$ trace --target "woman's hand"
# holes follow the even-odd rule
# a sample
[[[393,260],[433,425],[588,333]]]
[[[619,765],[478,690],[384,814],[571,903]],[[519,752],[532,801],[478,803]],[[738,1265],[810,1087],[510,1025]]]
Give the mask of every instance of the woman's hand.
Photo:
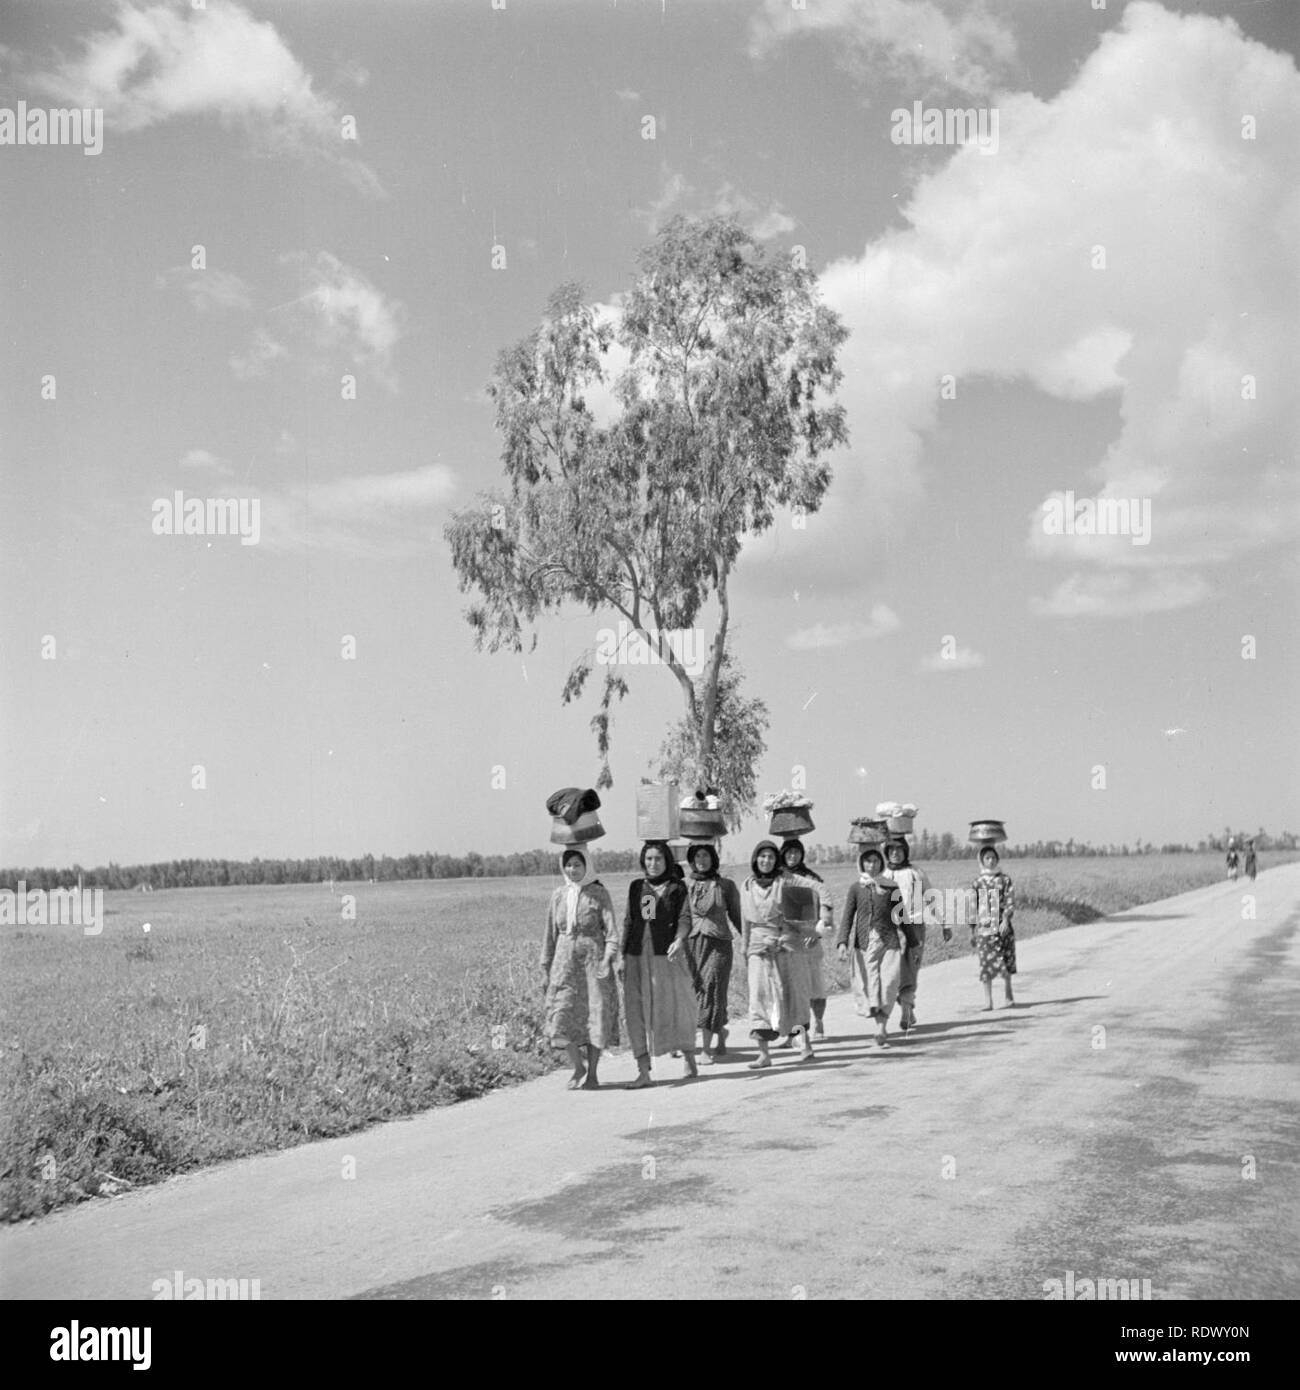
[[[683,946],[682,939],[675,937],[669,945],[666,953],[669,960],[674,960],[681,953]]]
[[[838,958],[842,961],[848,958],[848,948],[846,944],[839,944],[837,947],[837,952]]]

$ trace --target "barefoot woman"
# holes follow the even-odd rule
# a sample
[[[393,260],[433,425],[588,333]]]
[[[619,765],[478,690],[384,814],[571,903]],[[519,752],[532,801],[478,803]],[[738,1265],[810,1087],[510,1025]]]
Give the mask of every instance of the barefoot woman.
[[[1011,978],[1016,972],[1015,938],[1013,928],[1014,897],[1011,878],[999,870],[999,856],[993,845],[986,845],[978,852],[981,871],[973,886],[975,897],[975,921],[972,925],[972,945],[977,949],[986,1010],[992,1010],[992,980],[1000,974],[1004,981],[1006,1007],[1014,1004]]]
[[[595,876],[591,849],[567,848],[560,857],[565,883],[554,890],[549,907],[541,964],[546,977],[545,1031],[554,1046],[565,1048],[572,1071],[568,1089],[599,1089],[597,1070],[601,1049],[618,1044],[618,998],[612,969],[618,944],[613,906],[608,891]]]
[[[711,843],[703,842],[690,846],[686,857],[691,870],[687,883],[692,923],[688,943],[688,960],[698,1005],[698,1024],[701,1034],[702,1062],[712,1065],[715,1055],[725,1056],[728,1014],[727,1005],[733,958],[732,930],[742,933],[739,891],[734,882],[719,875],[719,855]],[[716,1036],[716,1055],[712,1043]]]

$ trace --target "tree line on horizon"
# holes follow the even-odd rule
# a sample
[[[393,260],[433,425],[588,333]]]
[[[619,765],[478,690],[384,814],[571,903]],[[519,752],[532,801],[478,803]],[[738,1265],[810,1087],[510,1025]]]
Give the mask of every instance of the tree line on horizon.
[[[117,890],[345,882],[382,882],[556,875],[557,846],[504,855],[484,855],[471,851],[462,856],[435,853],[347,858],[326,856],[304,859],[186,859],[140,865],[56,868],[41,867],[0,871],[0,888],[15,891],[20,881],[31,891],[84,887]],[[1252,833],[1228,830],[1205,837],[1195,845],[1167,843],[1157,847],[1153,842],[1095,845],[1087,841],[1044,840],[998,846],[1001,853],[1010,858],[1056,858],[1224,852],[1229,838],[1254,839],[1259,852],[1300,849],[1300,837],[1291,831],[1272,836],[1262,828]],[[917,862],[959,859],[974,855],[972,846],[950,832],[939,834],[924,828],[912,838],[912,855]],[[606,873],[629,872],[639,867],[639,850],[598,847],[598,869]],[[809,844],[810,862],[829,865],[855,862],[857,846]]]

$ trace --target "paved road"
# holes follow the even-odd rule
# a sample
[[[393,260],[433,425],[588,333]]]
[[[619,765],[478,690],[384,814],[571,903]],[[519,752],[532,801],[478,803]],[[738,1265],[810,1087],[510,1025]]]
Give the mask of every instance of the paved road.
[[[1300,1294],[1300,864],[1268,871],[1255,885],[1224,883],[1020,944],[1019,1009],[985,1014],[972,960],[948,962],[922,973],[918,1033],[886,1053],[875,1052],[847,997],[829,1003],[829,1039],[815,1068],[784,1061],[765,1074],[721,1064],[699,1081],[638,1092],[566,1093],[561,1075],[346,1138],[229,1165],[0,1232],[0,1294],[6,1297],[149,1298],[158,1278],[258,1278],[262,1298],[823,1297],[1042,1298],[1048,1279],[1150,1279],[1153,1298],[1292,1298]],[[626,1054],[607,1060],[610,1082],[629,1080],[635,1069]],[[1257,896],[1256,920],[1241,920],[1245,892]],[[673,1077],[681,1064],[664,1059],[656,1072]]]

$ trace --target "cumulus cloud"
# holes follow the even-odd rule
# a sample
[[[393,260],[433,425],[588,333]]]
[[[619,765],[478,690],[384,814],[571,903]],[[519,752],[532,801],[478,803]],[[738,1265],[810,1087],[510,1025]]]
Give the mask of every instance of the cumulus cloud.
[[[660,166],[658,195],[648,205],[636,208],[633,213],[653,235],[674,215],[706,216],[711,214],[734,217],[758,240],[765,241],[793,230],[797,224],[778,201],[765,208],[727,180],[712,196],[701,195],[680,171],[672,169],[665,163]]]
[[[80,53],[28,78],[39,89],[68,104],[104,109],[106,122],[119,132],[139,131],[176,118],[210,116],[243,132],[262,150],[330,160],[370,193],[382,192],[376,177],[360,160],[342,151],[341,126],[344,113],[333,99],[317,91],[311,77],[270,22],[257,20],[232,0],[211,0],[204,6],[118,3],[114,26],[82,39]]]
[[[956,672],[982,667],[985,663],[985,656],[967,647],[957,647],[950,655],[940,652],[929,655],[922,659],[919,669],[929,672]]]
[[[875,639],[899,630],[902,621],[885,603],[872,606],[868,621],[855,620],[836,624],[818,624],[795,632],[787,636],[786,645],[795,650],[813,650],[846,646],[859,641]]]
[[[817,524],[793,544],[827,553],[825,521],[846,540],[865,506],[886,517],[904,512],[939,481],[921,474],[923,444],[937,428],[940,380],[1003,379],[1071,401],[1115,396],[1121,428],[1087,479],[1066,477],[1052,457],[1028,461],[1047,496],[1070,487],[1101,497],[1151,499],[1151,544],[1044,536],[1039,513],[1028,526],[1032,554],[1079,565],[1037,609],[1044,614],[1144,612],[1199,602],[1213,587],[1197,571],[1300,536],[1300,479],[1285,465],[1298,432],[1297,394],[1288,388],[1300,364],[1291,316],[1298,290],[1294,246],[1300,242],[1300,159],[1289,133],[1300,125],[1300,79],[1290,58],[1244,38],[1231,20],[1174,15],[1148,0],[1134,0],[1063,91],[1047,102],[1025,93],[1001,97],[1001,144],[995,157],[966,146],[920,181],[902,213],[907,223],[869,243],[861,256],[832,263],[820,278],[824,297],[852,330],[840,356],[853,447],[836,461],[836,482]],[[1174,572],[1163,578],[1098,579],[1090,567]]]
[[[750,55],[761,59],[790,39],[818,34],[834,45],[838,61],[865,77],[888,75],[930,86],[938,82],[953,89],[973,93],[986,92],[1015,59],[1017,48],[1013,32],[979,0],[869,0],[818,0],[797,11],[785,0],[767,0],[750,25]]]

